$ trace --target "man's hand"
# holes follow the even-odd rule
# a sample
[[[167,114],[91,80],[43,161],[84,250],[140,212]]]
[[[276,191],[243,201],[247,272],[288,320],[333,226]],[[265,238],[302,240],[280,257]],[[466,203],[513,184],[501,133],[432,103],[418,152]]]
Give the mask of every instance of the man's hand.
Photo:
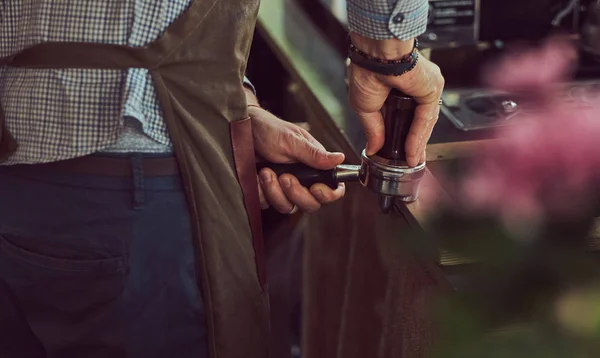
[[[415,166],[425,161],[425,148],[438,117],[440,108],[439,103],[444,85],[444,79],[438,66],[420,55],[418,63],[411,71],[400,76],[385,76],[374,73],[353,64],[350,65],[349,88],[350,102],[362,122],[367,139],[367,155],[375,154],[384,145],[384,123],[380,111],[391,89],[395,88],[414,98],[418,104],[414,121],[410,129],[406,144],[407,163],[411,166]],[[413,41],[400,41],[396,39],[386,40],[372,40],[353,33],[351,38],[354,45],[361,50],[375,57],[389,60],[402,58],[412,51]]]
[[[281,120],[262,108],[249,107],[249,114],[251,118],[253,135],[256,153],[264,160],[274,163],[289,163],[300,162],[317,169],[328,170],[344,162],[344,157],[343,153],[330,153],[304,129],[291,123]],[[341,183],[335,191],[323,184],[315,184],[308,189],[300,185],[299,181],[293,175],[285,174],[277,178],[275,172],[265,167],[259,174],[259,188],[262,208],[265,209],[271,206],[280,213],[289,214],[296,206],[301,210],[310,213],[316,212],[324,204],[330,203],[343,197],[345,193],[345,186]]]

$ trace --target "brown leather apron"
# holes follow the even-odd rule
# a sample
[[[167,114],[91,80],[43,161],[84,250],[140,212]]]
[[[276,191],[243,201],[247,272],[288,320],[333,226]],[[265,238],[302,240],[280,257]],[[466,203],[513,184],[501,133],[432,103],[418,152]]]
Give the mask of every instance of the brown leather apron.
[[[34,46],[8,58],[0,59],[0,65],[33,68],[98,68],[109,69],[148,68],[152,75],[179,165],[194,223],[200,282],[206,306],[210,353],[212,358],[263,358],[268,356],[269,310],[264,278],[262,232],[251,125],[247,115],[246,100],[242,83],[260,0],[195,0],[187,11],[176,20],[157,41],[143,48],[83,43],[46,43]],[[6,159],[18,146],[5,128],[0,107],[0,161]]]

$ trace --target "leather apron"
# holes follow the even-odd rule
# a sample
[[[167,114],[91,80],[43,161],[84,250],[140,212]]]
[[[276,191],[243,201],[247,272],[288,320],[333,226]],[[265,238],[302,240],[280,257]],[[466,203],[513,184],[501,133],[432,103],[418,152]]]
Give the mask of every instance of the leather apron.
[[[158,40],[143,48],[87,43],[45,43],[34,46],[7,58],[0,59],[0,66],[35,68],[78,68],[111,69],[147,68],[151,73],[171,138],[187,196],[193,224],[198,266],[197,270],[206,308],[209,350],[212,358],[264,358],[268,356],[269,329],[269,307],[265,284],[261,218],[251,126],[248,116],[243,81],[260,0],[194,0],[186,12],[175,21]],[[16,150],[17,144],[5,127],[0,107],[0,162]]]

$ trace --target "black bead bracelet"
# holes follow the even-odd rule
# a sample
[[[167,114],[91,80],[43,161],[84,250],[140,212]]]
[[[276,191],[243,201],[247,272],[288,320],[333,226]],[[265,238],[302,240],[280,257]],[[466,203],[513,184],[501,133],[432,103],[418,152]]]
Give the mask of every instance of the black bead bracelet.
[[[386,60],[374,57],[357,48],[349,41],[349,59],[358,66],[379,74],[394,76],[400,76],[412,70],[418,62],[419,55],[418,52],[418,41],[416,38],[412,52],[406,57],[399,60]]]

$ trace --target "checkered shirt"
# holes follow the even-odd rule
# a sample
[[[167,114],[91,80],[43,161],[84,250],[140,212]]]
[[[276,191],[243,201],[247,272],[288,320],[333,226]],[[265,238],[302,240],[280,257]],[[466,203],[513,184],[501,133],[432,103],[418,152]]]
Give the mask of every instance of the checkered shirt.
[[[366,37],[381,40],[393,38],[397,38],[401,40],[407,40],[419,36],[425,32],[427,24],[429,5],[428,0],[347,0],[347,13],[349,29]]]
[[[27,69],[0,67],[0,102],[4,108],[7,128],[19,143],[19,149],[5,164],[51,162],[85,155],[106,149],[116,142],[123,128],[125,117],[133,117],[141,122],[143,131],[148,136],[163,145],[171,145],[170,140],[150,75],[146,69],[113,70],[81,69]],[[193,0],[0,0],[0,57],[5,57],[35,44],[50,41],[107,43],[137,47],[145,46],[159,37],[170,23],[186,10]]]
[[[51,162],[85,155],[105,149],[116,142],[123,127],[124,117],[133,117],[140,121],[145,134],[161,144],[170,145],[170,140],[150,75],[146,69],[113,70],[83,69],[25,69],[2,67],[0,71],[0,102],[3,106],[7,128],[19,143],[19,149],[5,164]],[[158,38],[170,23],[186,10],[192,0],[0,0],[0,57],[8,56],[35,44],[49,41],[106,43],[142,47]],[[349,28],[371,38],[381,39],[395,36],[403,40],[423,33],[426,24],[427,0],[348,0]],[[246,78],[245,83],[252,87]]]

